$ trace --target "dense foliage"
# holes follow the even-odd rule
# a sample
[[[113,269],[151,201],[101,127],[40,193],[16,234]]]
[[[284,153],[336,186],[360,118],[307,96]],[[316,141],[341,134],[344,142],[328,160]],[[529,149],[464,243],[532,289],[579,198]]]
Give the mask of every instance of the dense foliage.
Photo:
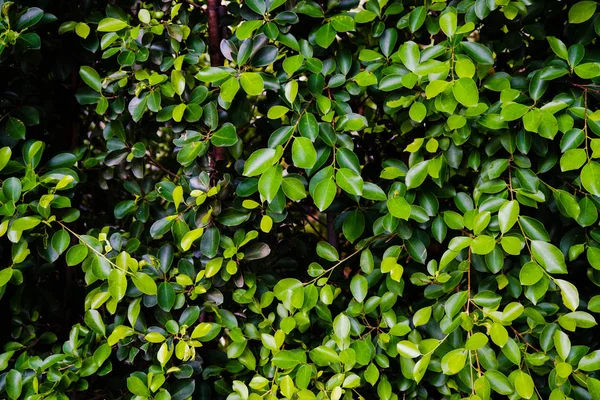
[[[600,108],[600,9],[595,1],[467,0],[458,1],[338,0],[247,0],[220,4],[219,0],[77,1],[0,1],[0,296],[0,398],[19,399],[335,399],[600,399],[600,335],[595,314],[600,312]]]

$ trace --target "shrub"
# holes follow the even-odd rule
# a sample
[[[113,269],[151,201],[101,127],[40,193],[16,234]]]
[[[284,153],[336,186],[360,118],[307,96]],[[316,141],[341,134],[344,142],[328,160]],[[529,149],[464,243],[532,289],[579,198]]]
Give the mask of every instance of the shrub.
[[[0,355],[0,397],[14,399],[130,398],[135,399],[406,399],[600,399],[600,350],[595,313],[600,312],[600,232],[597,213],[600,206],[599,15],[596,1],[375,1],[250,0],[222,5],[218,0],[89,2],[0,1],[0,69],[3,78],[0,99],[0,248],[5,262],[0,272],[3,351]]]

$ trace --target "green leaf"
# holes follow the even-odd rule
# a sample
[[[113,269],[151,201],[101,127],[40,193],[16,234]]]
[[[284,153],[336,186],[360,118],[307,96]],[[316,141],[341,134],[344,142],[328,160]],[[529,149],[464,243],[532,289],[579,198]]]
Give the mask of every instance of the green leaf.
[[[360,210],[351,211],[344,221],[342,230],[344,235],[348,241],[352,243],[361,236],[364,230],[365,226],[365,218]]]
[[[350,320],[345,314],[341,313],[336,316],[333,322],[333,327],[335,335],[339,338],[344,339],[349,338],[350,334]]]
[[[350,285],[350,289],[353,296],[356,301],[362,303],[366,297],[368,292],[368,282],[366,278],[362,275],[356,274],[352,279]]]
[[[240,86],[238,79],[235,77],[231,77],[223,83],[220,87],[220,92],[219,94],[222,99],[227,102],[232,102],[239,90]]]
[[[463,41],[459,44],[464,51],[471,59],[477,63],[487,65],[494,65],[494,58],[492,52],[485,46],[479,43],[473,42]]]
[[[440,18],[439,23],[442,30],[448,37],[452,37],[456,31],[457,25],[457,17],[455,13],[451,12],[448,12],[443,14]]]
[[[404,340],[397,343],[397,350],[400,355],[407,358],[415,358],[421,355],[421,353],[417,345],[408,340]]]
[[[224,68],[216,67],[208,67],[198,72],[195,77],[199,80],[203,82],[208,82],[208,83],[221,81],[232,76],[232,70]],[[231,79],[235,79],[233,76]],[[231,83],[228,84],[231,85]]]
[[[504,203],[500,208],[498,214],[498,221],[500,229],[503,234],[510,230],[514,225],[517,222],[520,210],[519,203],[514,200]]]
[[[275,198],[275,197],[281,186],[283,177],[283,169],[281,165],[276,165],[267,169],[262,175],[259,180],[258,185],[258,189],[260,193],[268,202],[272,202]]]
[[[452,89],[455,99],[461,104],[466,107],[472,107],[478,104],[479,100],[479,91],[475,83],[472,79],[468,78],[461,78],[454,82]]]
[[[159,286],[157,290],[157,299],[159,307],[166,312],[169,312],[175,303],[176,294],[174,289],[172,285],[168,282],[162,282]]]
[[[108,279],[108,290],[110,294],[116,301],[120,301],[125,295],[127,288],[127,281],[125,273],[119,269],[113,268],[110,273]]]
[[[337,187],[335,182],[333,178],[326,178],[320,182],[316,185],[313,197],[315,204],[320,211],[326,210],[331,204],[335,198],[337,191]]]
[[[157,292],[157,287],[155,281],[150,276],[145,274],[142,272],[138,272],[133,275],[133,282],[136,287],[143,293],[149,295],[155,295]]]
[[[600,163],[591,161],[584,166],[581,172],[581,182],[583,186],[587,191],[595,196],[600,196]]]
[[[532,253],[538,263],[545,268],[548,273],[555,274],[560,274],[567,273],[567,270],[563,254],[558,248],[551,244],[540,240],[533,240],[531,243],[531,247]]]
[[[578,368],[579,369],[586,372],[590,372],[595,371],[600,369],[600,350],[596,350],[585,356],[579,361]]]
[[[514,379],[515,390],[522,398],[529,399],[533,396],[534,392],[534,384],[533,380],[530,375],[522,371],[518,371],[515,376]]]
[[[20,231],[30,230],[34,228],[41,223],[41,218],[34,216],[28,216],[26,217],[18,218],[13,222],[11,227],[13,230]]]
[[[22,183],[18,178],[14,177],[10,177],[5,180],[2,185],[2,192],[7,200],[16,202],[20,199],[22,192]]]
[[[327,366],[332,363],[336,363],[339,362],[339,356],[336,351],[328,347],[324,346],[318,346],[310,351],[309,354],[310,359],[318,366]]]
[[[555,279],[554,281],[561,291],[562,300],[564,305],[571,310],[574,311],[578,308],[579,304],[579,294],[577,288],[571,283],[567,281],[560,279]]]
[[[529,107],[525,105],[517,103],[512,103],[507,105],[502,109],[501,114],[502,118],[506,121],[512,121],[517,120],[521,118],[529,111]]]
[[[418,45],[415,42],[409,41],[403,44],[399,49],[398,54],[401,60],[406,67],[411,71],[415,70],[419,64],[420,60],[420,53]]]
[[[419,102],[414,102],[410,108],[409,111],[409,115],[411,119],[417,122],[420,122],[424,120],[427,114],[427,109],[425,105],[423,103]]]
[[[563,360],[567,359],[570,353],[571,349],[571,343],[568,335],[558,329],[553,336],[554,343],[558,354]]]
[[[584,22],[590,19],[594,14],[596,10],[597,6],[597,1],[581,1],[576,3],[569,9],[568,16],[569,23],[575,24],[579,24]]]
[[[263,19],[253,20],[243,21],[237,29],[236,28],[235,34],[238,39],[243,40],[247,39],[251,37],[254,31],[263,25]]]
[[[81,66],[79,73],[81,77],[86,84],[97,92],[101,92],[102,88],[101,79],[97,71],[91,67],[87,66]]]
[[[284,106],[277,105],[270,108],[266,116],[270,119],[279,119],[285,115],[289,110],[290,109]]]
[[[306,363],[306,357],[305,353],[294,352],[287,350],[282,350],[276,354],[272,357],[272,361],[275,366],[279,368],[286,369],[291,369],[295,367],[300,364]]]
[[[407,173],[406,178],[406,184],[408,189],[416,188],[422,185],[428,174],[428,167],[430,160],[425,160],[427,161],[422,161],[418,163],[411,167]]]
[[[362,197],[369,200],[378,201],[385,201],[386,199],[385,192],[378,186],[370,182],[364,182],[363,191]]]
[[[66,257],[66,261],[68,266],[72,266],[76,265],[80,263],[87,257],[88,253],[88,247],[84,244],[79,244],[70,248],[67,252]]]
[[[488,379],[490,385],[493,390],[500,394],[507,395],[512,394],[514,390],[510,382],[506,376],[502,373],[496,370],[487,370],[484,376]]]
[[[427,9],[423,6],[419,6],[414,9],[409,15],[409,28],[411,32],[415,32],[422,26],[425,21],[427,14]]]
[[[410,216],[411,210],[410,206],[404,197],[398,197],[393,197],[387,200],[387,207],[391,215],[397,218],[402,219],[407,221]]]
[[[235,145],[238,141],[238,137],[236,133],[236,129],[234,125],[230,123],[224,123],[211,137],[211,143],[215,146],[223,147],[227,147]]]
[[[250,177],[260,175],[265,172],[268,168],[272,166],[275,161],[276,149],[264,148],[255,151],[246,161],[244,165],[244,170],[243,175]]]
[[[202,252],[206,257],[211,258],[215,257],[218,252],[221,235],[220,234],[220,230],[214,225],[207,228],[203,235],[200,248]]]
[[[42,19],[44,15],[44,11],[37,7],[27,7],[25,12],[19,16],[16,22],[15,27],[16,29],[21,30],[31,27],[35,25]]]
[[[319,128],[318,123],[315,117],[312,113],[304,113],[299,121],[299,128],[300,134],[304,137],[309,139],[313,142],[318,136],[319,132]]]
[[[473,253],[475,254],[484,255],[492,252],[495,246],[495,240],[493,237],[485,235],[481,235],[474,238],[470,246]]]
[[[456,349],[449,352],[442,358],[441,363],[442,370],[445,375],[454,375],[461,371],[464,367],[466,363],[467,355],[467,351],[463,349]]]
[[[569,59],[568,58],[568,52],[567,47],[561,40],[557,38],[552,36],[548,36],[547,39],[553,52],[559,57],[565,60]]]
[[[544,273],[542,269],[537,263],[533,262],[529,262],[524,264],[520,271],[519,278],[522,285],[529,286],[536,284],[544,275]]]
[[[577,170],[583,166],[587,160],[587,157],[584,149],[569,149],[561,156],[560,161],[560,165],[561,171]]]
[[[296,167],[301,168],[308,169],[312,168],[315,164],[317,159],[317,153],[310,139],[303,137],[296,137],[292,145],[292,159]]]
[[[127,23],[119,19],[113,18],[105,18],[100,21],[98,25],[97,32],[114,32],[118,31],[127,27],[128,25]]]
[[[84,320],[85,324],[92,329],[96,333],[105,336],[105,325],[100,314],[97,310],[89,310],[85,313]]]
[[[469,295],[467,291],[462,291],[457,293],[456,293],[449,297],[444,306],[446,314],[449,318],[453,318],[463,307],[467,302]]]
[[[25,124],[20,120],[16,118],[9,117],[6,123],[6,130],[8,134],[11,138],[16,140],[21,139],[25,139],[25,135],[26,131]]]
[[[331,25],[337,32],[343,32],[354,31],[355,27],[354,19],[352,17],[345,15],[336,15],[330,19]],[[322,47],[328,47],[327,45]]]
[[[332,44],[336,36],[336,32],[331,23],[326,23],[317,30],[316,35],[316,43],[320,46],[326,49]]]
[[[302,283],[298,280],[293,278],[284,278],[277,283],[273,289],[273,292],[276,298],[283,302],[284,306],[289,310],[293,307],[298,308],[302,307],[304,300],[304,291]]]
[[[339,187],[343,190],[350,194],[358,196],[362,195],[363,188],[364,184],[362,177],[358,174],[352,170],[348,168],[340,168],[336,174],[336,182]]]
[[[327,260],[334,262],[339,260],[339,255],[336,249],[330,244],[324,241],[320,241],[317,245],[316,250],[318,256]]]
[[[262,77],[260,74],[252,72],[245,72],[240,75],[240,82],[243,89],[248,95],[254,96],[258,96],[263,92],[264,88],[264,82]]]
[[[480,332],[476,332],[468,338],[468,339],[465,343],[465,348],[468,350],[476,350],[486,345],[489,341],[488,337],[484,334]]]
[[[581,64],[575,67],[575,72],[580,78],[587,79],[592,79],[600,76],[600,63],[594,62],[587,63]]]
[[[143,383],[141,379],[135,376],[131,376],[127,378],[127,387],[130,392],[138,396],[146,397],[150,397],[150,392],[147,386]]]
[[[590,377],[589,376],[586,380],[587,387],[592,399],[599,398],[600,398],[600,380]]]
[[[7,165],[10,160],[12,153],[12,151],[10,147],[6,146],[2,148],[0,148],[0,172]],[[10,116],[9,119],[10,121]]]
[[[22,392],[22,374],[18,370],[12,369],[6,374],[6,392],[10,398],[14,400],[19,398]]]
[[[297,201],[304,199],[307,195],[304,185],[299,179],[292,177],[284,177],[281,186],[284,193],[290,200]]]

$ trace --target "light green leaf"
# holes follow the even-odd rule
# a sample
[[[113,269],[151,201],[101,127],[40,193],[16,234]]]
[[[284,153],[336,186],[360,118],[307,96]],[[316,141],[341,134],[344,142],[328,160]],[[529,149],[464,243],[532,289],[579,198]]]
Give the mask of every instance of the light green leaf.
[[[468,78],[461,78],[454,82],[452,89],[455,99],[461,104],[466,107],[472,107],[478,104],[479,100],[479,91],[475,83],[472,79]]]
[[[439,23],[442,30],[448,37],[452,37],[456,31],[457,25],[457,15],[453,12],[445,12],[440,18]]]
[[[560,274],[567,273],[567,270],[563,253],[558,248],[551,244],[540,240],[533,240],[531,243],[531,247],[532,253],[538,263],[545,268],[548,273],[555,274]]]
[[[127,22],[114,18],[105,18],[100,21],[97,30],[99,32],[115,32],[120,30],[128,26]]]
[[[250,177],[260,175],[268,169],[275,162],[274,158],[276,154],[276,150],[268,148],[261,148],[263,149],[256,150],[246,161],[244,165],[244,170],[243,175]]]
[[[564,305],[570,310],[574,311],[578,308],[579,304],[579,294],[577,288],[571,283],[567,281],[560,279],[555,279],[554,281],[561,291],[562,300]]]
[[[305,137],[296,137],[292,145],[292,159],[296,167],[300,168],[309,169],[313,167],[317,159],[317,153],[311,140]]]
[[[248,95],[254,96],[258,96],[263,92],[264,88],[264,82],[262,77],[260,74],[252,72],[243,72],[240,77],[240,82],[243,89]]]
[[[583,167],[580,178],[583,186],[587,191],[595,196],[600,196],[600,163],[592,161]]]
[[[579,24],[584,22],[590,19],[594,14],[596,10],[597,6],[597,1],[581,1],[576,3],[569,9],[568,16],[569,23],[575,24]]]
[[[278,164],[267,169],[262,175],[259,180],[258,184],[258,188],[260,193],[268,202],[272,202],[274,199],[281,186],[283,177],[283,167]]]
[[[316,43],[320,46],[324,48],[328,48],[333,42],[336,36],[336,32],[331,23],[327,23],[317,30],[316,35]]]
[[[501,232],[505,233],[511,229],[514,225],[517,222],[520,210],[519,203],[514,200],[507,202],[503,204],[498,213],[498,221]]]
[[[393,197],[387,200],[387,207],[391,215],[397,218],[402,219],[407,221],[410,216],[411,212],[410,206],[404,197],[396,196],[398,197]]]
[[[343,190],[350,194],[358,196],[362,195],[363,188],[364,184],[362,177],[352,170],[348,168],[340,168],[336,174],[336,182],[339,187]]]
[[[110,273],[108,279],[108,290],[110,294],[116,301],[120,301],[125,295],[127,287],[127,281],[125,273],[119,269],[113,268]]]

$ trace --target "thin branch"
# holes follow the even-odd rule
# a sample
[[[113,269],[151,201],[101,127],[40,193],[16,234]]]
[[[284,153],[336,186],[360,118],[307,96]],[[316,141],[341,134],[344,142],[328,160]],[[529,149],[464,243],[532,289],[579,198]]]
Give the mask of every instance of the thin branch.
[[[149,152],[147,152],[146,155],[150,163],[157,167],[174,178],[177,179],[180,177],[166,168],[161,164],[153,158]]]
[[[224,61],[220,50],[221,34],[220,30],[219,11],[221,4],[221,0],[208,0],[208,6],[207,10],[208,14],[209,43],[211,66],[222,66]]]
[[[308,218],[304,219],[313,230],[322,240],[327,241],[327,237],[326,239],[319,230],[312,224]]]

